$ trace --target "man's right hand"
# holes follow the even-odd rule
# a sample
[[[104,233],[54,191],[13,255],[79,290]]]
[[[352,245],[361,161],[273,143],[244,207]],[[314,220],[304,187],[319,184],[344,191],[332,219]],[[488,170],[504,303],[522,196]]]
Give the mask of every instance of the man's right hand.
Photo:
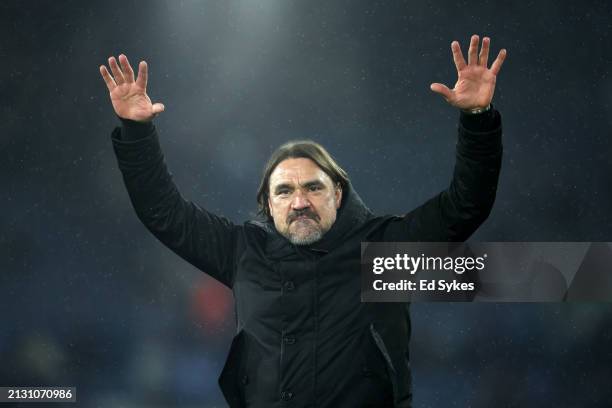
[[[164,111],[164,106],[161,102],[153,104],[146,91],[148,72],[147,62],[141,61],[139,65],[138,78],[134,79],[134,72],[126,56],[122,54],[119,57],[119,65],[114,57],[110,57],[108,61],[112,74],[112,76],[104,65],[100,66],[100,72],[109,90],[112,104],[116,114],[121,118],[142,122],[147,122],[151,120],[160,113]]]

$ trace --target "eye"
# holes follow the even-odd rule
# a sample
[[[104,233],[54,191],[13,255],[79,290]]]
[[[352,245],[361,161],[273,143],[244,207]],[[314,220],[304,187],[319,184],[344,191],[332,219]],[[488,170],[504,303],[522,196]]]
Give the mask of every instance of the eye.
[[[313,192],[321,190],[323,188],[319,185],[312,185],[308,187],[308,190],[311,192]]]
[[[282,189],[278,191],[277,190],[276,195],[281,196],[285,196],[289,194],[291,192],[287,189]]]

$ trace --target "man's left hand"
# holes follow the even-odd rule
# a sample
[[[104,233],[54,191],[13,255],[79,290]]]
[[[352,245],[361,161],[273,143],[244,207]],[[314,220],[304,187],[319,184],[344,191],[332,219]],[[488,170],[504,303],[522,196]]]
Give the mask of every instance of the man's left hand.
[[[451,47],[454,61],[458,74],[458,79],[453,89],[449,89],[446,85],[439,83],[431,83],[431,90],[443,96],[447,102],[456,107],[465,110],[469,110],[488,107],[493,97],[497,77],[507,53],[503,48],[489,69],[487,65],[490,43],[490,37],[483,38],[480,54],[478,54],[479,42],[479,35],[472,35],[468,53],[468,62],[465,61],[458,41],[453,41]]]

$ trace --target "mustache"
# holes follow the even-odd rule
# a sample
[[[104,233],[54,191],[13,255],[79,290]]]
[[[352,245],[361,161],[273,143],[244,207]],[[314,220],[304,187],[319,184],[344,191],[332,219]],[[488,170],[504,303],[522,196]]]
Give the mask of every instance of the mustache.
[[[289,224],[295,220],[299,217],[306,216],[306,217],[318,222],[319,221],[319,217],[316,213],[311,210],[307,208],[306,209],[300,210],[295,210],[290,213],[287,218],[287,224]]]

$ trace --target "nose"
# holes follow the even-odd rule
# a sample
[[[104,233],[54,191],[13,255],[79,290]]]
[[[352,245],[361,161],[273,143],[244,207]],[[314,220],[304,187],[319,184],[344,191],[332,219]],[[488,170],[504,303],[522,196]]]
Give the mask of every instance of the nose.
[[[297,190],[294,195],[292,202],[292,209],[297,210],[298,210],[310,207],[310,203],[308,199],[305,194],[301,191]]]

